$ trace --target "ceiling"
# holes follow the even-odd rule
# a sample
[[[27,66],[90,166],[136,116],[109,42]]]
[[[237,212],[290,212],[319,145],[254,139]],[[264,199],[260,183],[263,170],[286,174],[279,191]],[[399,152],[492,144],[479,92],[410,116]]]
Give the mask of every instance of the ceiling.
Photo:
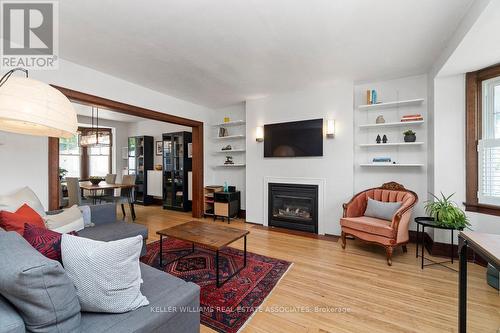
[[[455,30],[473,0],[249,0],[153,0],[149,1],[123,0],[119,2],[108,0],[87,0],[83,1],[60,1],[60,51],[61,57],[169,95],[211,107],[221,107],[259,96],[303,88],[310,85],[343,78],[359,81],[383,79],[427,72]]]
[[[138,122],[146,120],[145,118],[137,117],[105,109],[99,108],[99,119],[103,119],[116,121],[123,122]],[[73,105],[78,116],[79,115],[90,117],[92,116],[92,110],[91,106],[86,105],[73,102]],[[94,118],[97,114],[94,108]]]

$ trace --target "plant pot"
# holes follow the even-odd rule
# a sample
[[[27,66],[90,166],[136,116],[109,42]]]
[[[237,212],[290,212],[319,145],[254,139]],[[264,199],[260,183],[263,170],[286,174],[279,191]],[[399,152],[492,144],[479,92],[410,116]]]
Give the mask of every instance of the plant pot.
[[[404,137],[404,141],[407,142],[415,142],[416,140],[416,135],[414,134],[412,135],[405,135]]]
[[[102,181],[105,179],[99,178],[92,178],[88,180],[94,185],[97,185]]]

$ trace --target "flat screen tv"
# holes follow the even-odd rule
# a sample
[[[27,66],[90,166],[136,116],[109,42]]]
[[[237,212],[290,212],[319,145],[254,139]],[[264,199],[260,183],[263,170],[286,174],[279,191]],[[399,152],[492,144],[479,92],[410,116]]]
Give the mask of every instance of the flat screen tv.
[[[264,125],[264,157],[300,157],[323,156],[323,119],[315,119],[313,120],[300,121],[292,122]]]

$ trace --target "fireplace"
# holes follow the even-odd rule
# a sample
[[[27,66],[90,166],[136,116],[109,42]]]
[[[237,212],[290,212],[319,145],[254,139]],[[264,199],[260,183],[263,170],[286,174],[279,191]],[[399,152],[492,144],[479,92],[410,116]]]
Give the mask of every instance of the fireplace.
[[[318,233],[318,185],[291,184],[275,183],[268,183],[268,197],[269,201],[268,206],[268,225],[271,226],[286,228],[314,233]]]

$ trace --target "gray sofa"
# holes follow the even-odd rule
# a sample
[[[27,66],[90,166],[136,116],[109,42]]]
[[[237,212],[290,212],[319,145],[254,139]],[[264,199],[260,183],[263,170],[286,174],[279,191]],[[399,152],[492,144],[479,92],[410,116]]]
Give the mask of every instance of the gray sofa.
[[[118,314],[81,312],[81,332],[172,332],[179,333],[200,332],[200,319],[199,306],[200,288],[196,284],[190,283],[161,271],[141,263],[141,268],[143,283],[141,287],[142,294],[148,298],[150,305],[130,312]],[[147,227],[140,225],[116,220],[116,208],[114,204],[91,206],[92,221],[96,226],[79,231],[79,236],[97,240],[110,241],[141,234],[144,239],[143,255],[145,252],[145,241],[147,237]],[[23,319],[12,304],[0,295],[0,333],[20,333],[26,331]],[[0,227],[0,233],[5,232]]]

